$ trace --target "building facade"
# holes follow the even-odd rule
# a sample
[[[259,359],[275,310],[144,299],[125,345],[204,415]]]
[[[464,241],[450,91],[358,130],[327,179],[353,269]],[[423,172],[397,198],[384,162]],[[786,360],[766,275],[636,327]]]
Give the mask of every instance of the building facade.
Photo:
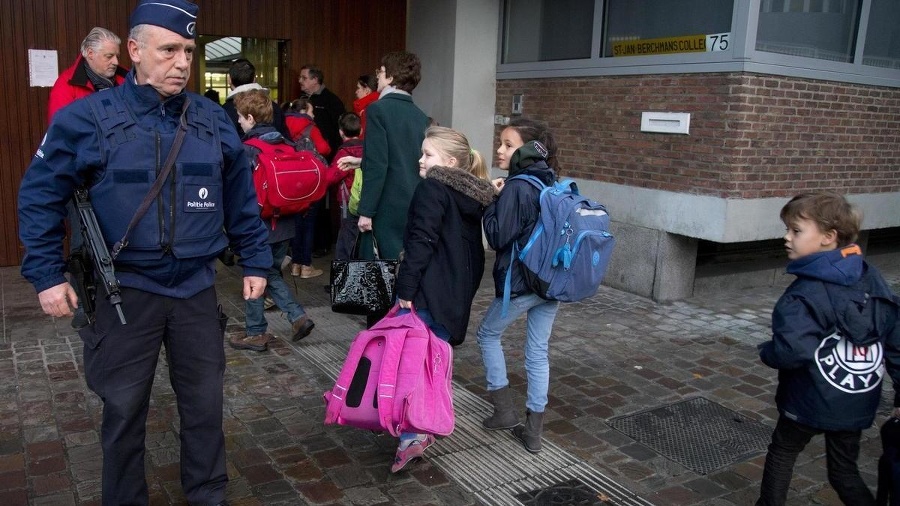
[[[495,118],[497,124],[518,113],[546,121],[557,135],[564,176],[577,178],[583,191],[609,205],[619,245],[604,283],[659,300],[683,299],[708,282],[708,275],[728,284],[772,282],[776,263],[783,272],[782,225],[777,214],[787,198],[803,191],[829,189],[845,194],[865,212],[863,244],[884,251],[900,251],[900,41],[900,2],[885,0],[741,0],[713,2],[702,0],[505,0],[500,5]]]

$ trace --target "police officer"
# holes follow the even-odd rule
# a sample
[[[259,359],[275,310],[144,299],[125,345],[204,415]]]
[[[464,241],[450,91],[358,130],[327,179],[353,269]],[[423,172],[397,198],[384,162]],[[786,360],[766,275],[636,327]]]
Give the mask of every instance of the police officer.
[[[184,91],[194,54],[197,6],[185,0],[140,0],[131,17],[127,47],[133,66],[123,85],[92,94],[59,111],[24,176],[19,194],[20,237],[26,249],[21,272],[35,287],[44,313],[56,317],[70,316],[78,299],[65,278],[62,251],[64,206],[76,186],[87,185],[107,246],[120,239],[163,167],[184,115],[188,129],[172,170],[146,214],[135,224],[115,261],[127,326],[120,323],[116,310],[102,298],[97,299],[95,321],[79,332],[84,344],[85,382],[103,399],[102,440],[103,457],[102,504],[148,504],[148,493],[144,468],[147,407],[161,345],[165,346],[181,422],[181,476],[185,496],[191,504],[218,504],[224,502],[227,479],[222,425],[224,360],[223,327],[219,327],[214,266],[216,255],[230,243],[239,254],[244,271],[243,298],[261,297],[266,287],[266,270],[273,262],[256,201],[250,167],[237,134],[221,107],[198,95]]]

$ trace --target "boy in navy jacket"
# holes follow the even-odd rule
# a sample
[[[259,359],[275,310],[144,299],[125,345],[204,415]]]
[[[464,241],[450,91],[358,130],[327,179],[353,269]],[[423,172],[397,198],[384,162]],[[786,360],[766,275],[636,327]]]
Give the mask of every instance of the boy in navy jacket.
[[[761,360],[767,365],[779,370],[776,402],[780,415],[768,449],[758,505],[780,505],[785,503],[795,459],[814,435],[825,433],[829,482],[845,504],[857,506],[874,505],[874,497],[861,478],[857,465],[861,430],[872,426],[879,400],[885,368],[893,381],[895,394],[894,406],[900,405],[900,330],[898,301],[880,274],[863,260],[860,248],[855,243],[862,217],[842,196],[829,192],[796,195],[781,211],[781,219],[786,224],[785,245],[790,262],[786,272],[798,276],[776,303],[772,320],[773,339],[759,346]]]

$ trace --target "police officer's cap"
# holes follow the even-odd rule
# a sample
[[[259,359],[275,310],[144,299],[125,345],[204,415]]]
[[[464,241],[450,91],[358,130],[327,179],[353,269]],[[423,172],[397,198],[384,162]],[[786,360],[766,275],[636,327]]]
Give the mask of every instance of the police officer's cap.
[[[130,19],[129,28],[144,24],[155,25],[169,30],[189,39],[194,39],[196,35],[196,18],[199,8],[196,4],[183,0],[139,0],[138,4],[132,13]]]

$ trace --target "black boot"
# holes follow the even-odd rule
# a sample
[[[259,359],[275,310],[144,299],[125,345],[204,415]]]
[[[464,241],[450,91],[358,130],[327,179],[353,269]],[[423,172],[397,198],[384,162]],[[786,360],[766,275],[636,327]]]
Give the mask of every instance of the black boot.
[[[514,408],[511,392],[509,386],[506,386],[493,391],[489,391],[494,410],[492,416],[484,419],[482,424],[484,428],[491,430],[508,429],[518,425],[519,421]]]
[[[512,429],[513,435],[522,442],[526,450],[531,453],[538,453],[541,449],[541,441],[543,412],[531,412],[529,409],[526,414],[526,421],[524,425],[517,426]]]

